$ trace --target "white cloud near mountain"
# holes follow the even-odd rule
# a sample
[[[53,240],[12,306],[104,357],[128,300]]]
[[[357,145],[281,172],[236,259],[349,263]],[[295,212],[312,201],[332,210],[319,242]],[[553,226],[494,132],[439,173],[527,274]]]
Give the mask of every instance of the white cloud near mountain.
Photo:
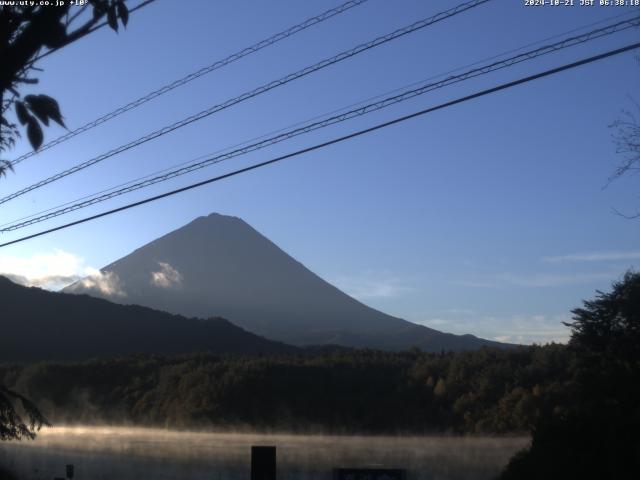
[[[126,295],[122,287],[122,282],[116,274],[112,272],[101,272],[96,270],[78,282],[78,286],[88,289],[96,291],[105,296],[116,297],[125,297]]]
[[[181,286],[183,278],[183,275],[179,272],[167,262],[157,262],[161,270],[151,272],[151,283],[157,287],[166,289],[173,288],[177,288]]]
[[[77,276],[59,276],[53,275],[34,278],[29,278],[24,276],[11,273],[0,273],[0,274],[6,277],[13,282],[28,287],[37,287],[52,290],[57,290],[79,279]]]
[[[83,258],[68,252],[56,248],[51,252],[38,252],[28,256],[14,256],[0,253],[0,275],[6,276],[15,282],[28,286],[35,286],[52,290],[57,290],[88,275],[95,275],[97,270],[87,265]]]
[[[542,344],[551,342],[564,343],[568,341],[570,334],[569,329],[562,322],[570,321],[570,315],[517,314],[504,316],[477,315],[451,318],[439,317],[431,318],[416,322],[426,326],[457,334],[472,333],[478,336],[508,343],[531,344],[535,343]]]

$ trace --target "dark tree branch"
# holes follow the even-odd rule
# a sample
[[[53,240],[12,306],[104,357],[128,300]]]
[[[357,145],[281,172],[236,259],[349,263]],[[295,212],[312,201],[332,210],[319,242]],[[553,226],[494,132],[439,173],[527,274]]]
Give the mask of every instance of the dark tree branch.
[[[50,426],[50,424],[33,403],[23,396],[11,390],[0,384],[0,440],[8,440],[33,439],[38,431],[44,426]]]
[[[38,79],[33,77],[32,71],[42,71],[33,65],[40,59],[80,39],[104,25],[109,25],[113,30],[118,31],[118,20],[126,27],[129,16],[129,11],[125,4],[125,0],[88,0],[87,4],[71,15],[69,2],[63,6],[5,6],[0,9],[0,53],[2,60],[2,69],[0,69],[0,103],[2,107],[0,114],[0,152],[14,145],[19,134],[16,126],[7,121],[6,113],[11,106],[15,106],[19,120],[26,130],[28,138],[33,148],[37,149],[43,142],[42,124],[48,126],[49,118],[64,126],[62,116],[55,100],[45,95],[31,95],[32,100],[18,101],[20,97],[19,89],[21,85],[37,83]],[[79,27],[70,31],[70,27],[90,6],[93,10],[91,16],[83,21]],[[6,163],[0,163],[0,177],[8,171]],[[138,5],[134,10],[140,8],[154,0],[148,0]],[[14,95],[6,101],[4,92],[10,92]],[[43,49],[47,49],[44,54],[39,54]]]

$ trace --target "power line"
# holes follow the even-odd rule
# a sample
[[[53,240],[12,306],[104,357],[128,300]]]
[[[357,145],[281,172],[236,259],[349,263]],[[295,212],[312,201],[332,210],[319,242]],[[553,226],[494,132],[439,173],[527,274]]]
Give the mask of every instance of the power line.
[[[369,0],[351,0],[346,3],[317,15],[257,43],[241,50],[198,70],[159,88],[121,107],[79,127],[41,146],[37,151],[33,150],[22,155],[11,162],[13,166],[43,151],[60,144],[78,135],[94,128],[128,111],[138,107],[166,93],[251,54],[285,39],[368,1]],[[153,0],[148,0],[140,5],[143,6]],[[96,27],[96,29],[105,24],[106,22]],[[41,55],[37,60],[46,55]],[[50,50],[47,54],[54,51]]]
[[[188,165],[210,156],[234,149],[305,124],[352,108],[416,86],[428,81],[446,76],[480,64],[484,62],[491,61],[522,50],[537,45],[598,25],[635,13],[627,11],[598,20],[530,43],[476,61],[436,75],[398,87],[380,94],[366,98],[342,107],[275,130],[209,153],[201,155],[193,159],[170,166],[102,190],[25,216],[0,224],[0,229],[5,226],[41,215],[101,194],[109,192],[155,176],[183,166]]]
[[[38,182],[0,199],[0,204],[4,203],[53,182],[96,164],[111,157],[197,121],[268,91],[350,58],[356,55],[451,17],[492,0],[472,0],[430,17],[424,19],[348,50],[291,74],[261,86],[253,90],[202,111],[130,142]]]
[[[83,198],[75,202],[71,202],[48,210],[39,216],[33,215],[28,219],[21,219],[1,225],[0,232],[13,231],[109,200],[116,197],[213,165],[232,158],[246,154],[307,133],[385,108],[437,89],[499,70],[555,52],[559,50],[581,44],[640,25],[640,16],[577,35],[561,41],[519,54],[515,56],[473,69],[458,75],[450,76],[440,81],[426,84],[376,102],[293,129],[231,151],[199,161],[195,160],[188,162],[179,168],[151,177],[144,177],[137,182],[129,182],[120,188],[116,187]]]
[[[343,136],[256,164],[161,194],[151,197],[85,218],[1,244],[0,248],[18,243],[100,218],[187,191],[263,167],[316,150],[370,133],[435,111],[443,109],[522,84],[555,74],[639,48],[640,42],[567,64],[509,82],[487,89],[407,115]]]
[[[43,210],[0,224],[0,233],[2,227],[35,217],[90,198],[105,193],[112,191],[155,176],[183,166],[188,165],[216,154],[234,149],[305,124],[354,107],[407,89],[422,84],[427,81],[443,77],[480,64],[484,62],[491,61],[522,50],[537,45],[598,25],[604,24],[609,21],[633,14],[635,13],[626,11],[550,36],[520,46],[482,59],[430,77],[404,85],[385,92],[352,103],[342,107],[275,130],[209,153],[200,155],[196,158],[167,167],[119,184]]]

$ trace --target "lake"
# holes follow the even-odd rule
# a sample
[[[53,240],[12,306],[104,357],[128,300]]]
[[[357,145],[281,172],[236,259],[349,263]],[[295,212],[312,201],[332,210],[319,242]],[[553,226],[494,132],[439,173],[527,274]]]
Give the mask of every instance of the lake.
[[[464,437],[428,436],[424,437],[354,436],[183,432],[158,429],[114,427],[57,427],[42,430],[35,441],[0,443],[0,463],[17,473],[25,480],[48,480],[65,476],[65,464],[74,464],[76,480],[190,479],[229,480],[250,479],[250,446],[255,445],[276,445],[278,479],[331,480],[333,467],[407,468],[407,480],[481,480],[493,478],[516,452],[528,445],[530,439],[522,437]]]

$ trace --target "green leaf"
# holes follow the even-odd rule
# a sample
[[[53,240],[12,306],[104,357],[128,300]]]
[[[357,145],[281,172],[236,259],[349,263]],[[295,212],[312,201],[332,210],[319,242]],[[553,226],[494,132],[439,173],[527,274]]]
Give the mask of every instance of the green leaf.
[[[25,106],[21,101],[16,101],[15,104],[15,109],[17,117],[19,121],[22,125],[24,125],[32,118],[29,114],[26,107]]]
[[[43,134],[42,129],[38,122],[35,118],[31,117],[28,122],[27,127],[27,134],[29,141],[34,149],[35,150],[39,149],[43,142]]]

